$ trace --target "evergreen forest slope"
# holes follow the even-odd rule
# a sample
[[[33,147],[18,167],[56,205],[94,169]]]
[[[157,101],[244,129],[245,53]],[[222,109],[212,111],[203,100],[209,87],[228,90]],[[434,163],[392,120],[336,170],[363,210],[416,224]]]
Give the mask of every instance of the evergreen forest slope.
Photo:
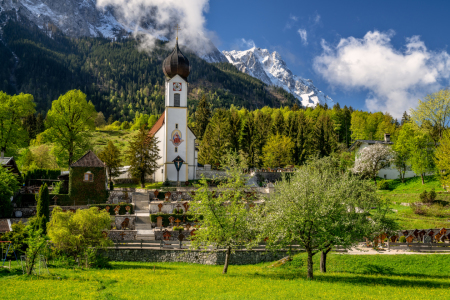
[[[0,47],[0,89],[10,94],[23,92],[32,94],[35,98],[38,112],[46,113],[54,99],[72,89],[81,89],[93,103],[98,111],[103,112],[106,117],[112,116],[114,120],[132,120],[136,112],[159,115],[164,110],[164,75],[161,68],[162,61],[171,51],[161,42],[151,52],[139,51],[136,39],[126,38],[114,41],[102,38],[69,38],[53,27],[44,31],[32,25],[9,21],[2,29],[2,41]],[[206,94],[213,108],[227,108],[232,105],[253,109],[269,106],[273,107],[290,106],[297,101],[294,96],[279,88],[269,87],[261,81],[239,71],[229,63],[210,64],[181,46],[182,50],[191,62],[191,72],[189,78],[189,99],[188,104],[190,113],[194,112],[198,99],[202,94]],[[13,52],[19,57],[17,65]]]

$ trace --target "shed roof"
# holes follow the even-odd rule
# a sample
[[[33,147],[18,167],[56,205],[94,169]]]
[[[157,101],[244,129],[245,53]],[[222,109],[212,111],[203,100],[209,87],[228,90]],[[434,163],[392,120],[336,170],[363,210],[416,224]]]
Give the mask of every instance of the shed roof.
[[[105,167],[105,165],[90,149],[86,154],[77,161],[70,166],[72,167]]]
[[[7,232],[11,231],[9,219],[0,219],[0,232]]]

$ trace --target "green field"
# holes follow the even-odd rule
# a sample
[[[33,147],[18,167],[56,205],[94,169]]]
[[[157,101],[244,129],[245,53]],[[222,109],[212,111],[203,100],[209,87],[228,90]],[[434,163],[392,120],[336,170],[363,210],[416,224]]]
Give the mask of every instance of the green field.
[[[389,201],[391,208],[398,211],[390,215],[397,220],[402,230],[403,229],[420,229],[441,228],[443,227],[450,228],[450,195],[442,187],[438,179],[434,176],[425,176],[425,184],[422,185],[421,179],[420,177],[410,178],[406,179],[404,184],[399,179],[393,180],[387,180],[389,183],[389,190],[379,190],[378,192],[381,196]],[[419,195],[425,190],[429,192],[433,189],[437,192],[436,204],[435,204],[434,208],[441,212],[442,216],[439,216],[434,213],[430,213],[423,215],[415,214],[411,208],[400,204],[405,203],[414,203],[420,201]]]
[[[305,257],[302,253],[286,265],[272,269],[269,264],[241,266],[230,266],[228,275],[221,275],[222,266],[209,266],[180,263],[151,263],[119,262],[113,263],[111,269],[64,269],[50,267],[51,276],[37,276],[27,277],[15,270],[12,275],[7,271],[0,272],[0,299],[411,299],[450,299],[450,255],[348,255],[330,254],[328,261],[328,274],[320,274],[317,270],[313,281],[306,280]],[[315,268],[317,269],[319,256],[315,256]]]

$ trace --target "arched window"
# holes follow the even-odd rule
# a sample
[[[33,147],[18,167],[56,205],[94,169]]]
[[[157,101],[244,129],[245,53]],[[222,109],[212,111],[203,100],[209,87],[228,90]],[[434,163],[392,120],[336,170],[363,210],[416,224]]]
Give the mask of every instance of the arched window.
[[[178,148],[176,146],[175,148],[175,152],[177,153],[178,152]]]
[[[174,96],[174,106],[176,107],[180,107],[180,95],[179,93],[175,93]]]
[[[93,178],[94,178],[93,174],[89,171],[85,173],[84,174],[84,181],[87,182],[93,182]]]

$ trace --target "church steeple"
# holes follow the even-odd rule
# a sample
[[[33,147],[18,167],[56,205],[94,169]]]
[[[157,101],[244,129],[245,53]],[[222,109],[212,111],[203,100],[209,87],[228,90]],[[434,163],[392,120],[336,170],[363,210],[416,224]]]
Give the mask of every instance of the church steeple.
[[[176,44],[171,54],[164,60],[163,65],[163,71],[166,76],[170,79],[177,75],[181,76],[186,82],[189,75],[190,71],[190,66],[189,61],[183,54],[179,48],[178,43],[178,31],[179,29],[177,25],[177,33]]]

